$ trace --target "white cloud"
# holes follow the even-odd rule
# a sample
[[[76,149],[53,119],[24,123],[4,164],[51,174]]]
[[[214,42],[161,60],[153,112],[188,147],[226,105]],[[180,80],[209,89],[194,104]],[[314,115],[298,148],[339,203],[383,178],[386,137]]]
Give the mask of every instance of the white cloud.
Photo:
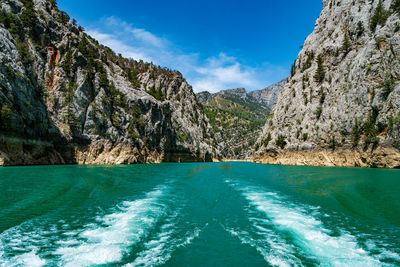
[[[221,53],[216,57],[210,58],[206,60],[206,64],[195,69],[199,75],[194,81],[193,86],[196,91],[206,91],[215,92],[223,89],[239,87],[252,88],[261,88],[265,86],[265,84],[256,78],[256,70],[249,67],[243,66],[233,57],[228,57],[225,53]]]
[[[153,34],[143,29],[139,29],[135,28],[137,29],[132,29],[132,33],[136,36],[135,37],[145,42],[157,47],[162,47],[163,45],[163,40],[157,37]]]
[[[110,17],[103,20],[99,24],[87,31],[89,35],[93,37],[103,44],[126,57],[130,57],[136,60],[142,60],[173,69],[179,70],[193,87],[195,92],[206,91],[215,92],[230,88],[244,87],[251,90],[264,88],[273,82],[282,79],[287,73],[287,69],[282,67],[265,64],[261,66],[254,67],[241,64],[237,58],[230,56],[222,52],[215,56],[207,58],[202,58],[200,54],[196,53],[187,54],[177,49],[169,40],[160,37],[144,29],[135,27],[114,17]]]

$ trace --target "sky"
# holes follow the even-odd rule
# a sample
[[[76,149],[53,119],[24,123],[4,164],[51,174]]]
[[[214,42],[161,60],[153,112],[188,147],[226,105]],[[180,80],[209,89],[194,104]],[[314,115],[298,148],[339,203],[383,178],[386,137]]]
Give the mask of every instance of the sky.
[[[180,71],[192,86],[195,92],[205,91],[216,92],[225,89],[243,87],[249,90],[262,89],[289,76],[291,65],[296,58],[305,39],[313,30],[315,22],[322,10],[322,0],[239,0],[111,0],[58,0],[59,9],[65,11],[81,25],[85,28],[86,32],[100,42],[126,57],[130,57],[137,60],[141,59],[161,66]]]

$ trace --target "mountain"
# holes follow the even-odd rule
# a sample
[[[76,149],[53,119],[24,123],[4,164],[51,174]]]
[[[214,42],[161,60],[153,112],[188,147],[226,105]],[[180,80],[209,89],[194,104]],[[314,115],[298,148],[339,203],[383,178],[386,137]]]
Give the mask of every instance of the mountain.
[[[275,95],[278,95],[281,87],[285,84],[285,80],[280,82],[265,89],[256,91],[248,92],[243,88],[224,90],[214,94],[207,92],[202,92],[197,94],[197,99],[204,106],[204,110],[208,117],[216,135],[215,138],[222,147],[222,154],[225,158],[236,159],[243,159],[248,158],[252,155],[255,142],[260,134],[270,110],[274,104]]]
[[[110,164],[173,161],[209,161],[218,154],[218,150],[213,144],[212,129],[192,89],[179,72],[155,66],[151,64],[122,57],[93,39],[64,12],[58,9],[54,0],[9,0],[0,2],[0,159],[0,165],[53,164],[68,163],[91,164]]]
[[[314,31],[307,39],[292,68],[291,75],[288,82],[282,90],[269,118],[256,145],[257,151],[254,158],[256,162],[303,165],[352,166],[375,167],[400,167],[400,60],[400,1],[396,0],[377,1],[323,0],[323,9],[315,25]]]
[[[261,103],[265,104],[270,110],[274,106],[278,99],[281,90],[287,82],[287,79],[283,79],[283,80],[268,87],[264,89],[260,90],[256,90],[249,92],[249,95],[256,99]]]

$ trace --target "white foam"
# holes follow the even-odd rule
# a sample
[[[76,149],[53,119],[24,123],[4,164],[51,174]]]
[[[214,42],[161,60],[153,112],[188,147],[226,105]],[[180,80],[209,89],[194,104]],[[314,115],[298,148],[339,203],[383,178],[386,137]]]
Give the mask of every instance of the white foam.
[[[267,262],[273,266],[283,267],[292,266],[302,266],[301,261],[294,256],[294,251],[290,245],[289,245],[277,235],[273,232],[262,227],[255,227],[259,230],[260,237],[256,239],[251,237],[251,236],[247,231],[243,231],[235,230],[231,228],[224,228],[234,236],[238,237],[243,244],[247,244],[255,248],[264,258]]]
[[[237,184],[231,183],[233,187],[242,193],[253,207],[265,214],[265,219],[270,221],[276,228],[279,232],[287,232],[293,237],[297,245],[313,256],[317,257],[318,261],[325,266],[342,266],[346,265],[359,266],[383,266],[379,261],[371,256],[359,246],[355,237],[347,233],[343,233],[337,237],[331,236],[329,230],[325,229],[321,221],[307,213],[304,207],[300,207],[292,206],[276,195],[269,192],[264,192],[263,189],[254,187],[242,187]],[[311,213],[315,214],[315,209]]]
[[[116,212],[97,218],[98,223],[87,225],[86,228],[79,231],[78,240],[81,242],[77,245],[73,243],[65,243],[52,254],[59,255],[62,261],[64,266],[85,266],[97,264],[106,264],[120,261],[125,254],[129,252],[129,247],[140,241],[143,236],[147,234],[147,231],[153,227],[160,217],[165,214],[166,206],[160,203],[160,199],[168,188],[159,186],[157,189],[147,194],[145,198],[129,202],[123,202]]]
[[[134,262],[125,266],[153,266],[160,265],[166,263],[170,259],[172,254],[177,248],[188,245],[192,242],[192,240],[199,236],[201,229],[195,228],[193,232],[189,232],[185,235],[181,236],[177,236],[176,229],[176,220],[177,214],[168,220],[160,229],[160,231],[155,238],[149,241],[144,244],[145,249],[137,254],[137,257]]]
[[[19,266],[23,266],[38,267],[46,265],[46,261],[42,259],[37,255],[35,250],[30,251],[32,252],[25,253],[15,256],[12,257],[8,259],[0,259],[0,266],[9,267]]]

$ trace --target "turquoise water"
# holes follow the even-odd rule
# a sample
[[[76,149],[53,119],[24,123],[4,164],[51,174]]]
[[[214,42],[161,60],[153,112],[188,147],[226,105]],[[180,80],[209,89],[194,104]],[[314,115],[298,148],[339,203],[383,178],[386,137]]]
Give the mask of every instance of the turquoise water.
[[[0,266],[152,266],[156,265],[179,266],[400,266],[400,170],[272,166],[248,163],[197,163],[193,164],[175,164],[112,166],[48,166],[0,168]]]

